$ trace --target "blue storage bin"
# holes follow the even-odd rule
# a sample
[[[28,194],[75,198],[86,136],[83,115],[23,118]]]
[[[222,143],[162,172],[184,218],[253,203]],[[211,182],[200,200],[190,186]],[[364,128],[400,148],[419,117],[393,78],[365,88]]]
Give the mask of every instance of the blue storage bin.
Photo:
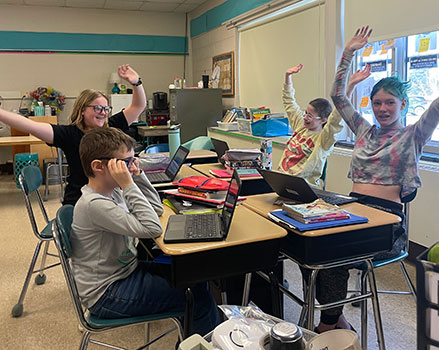
[[[289,131],[289,125],[288,118],[276,118],[272,119],[263,119],[256,121],[251,124],[252,133],[254,136],[267,137],[271,137],[288,135]]]

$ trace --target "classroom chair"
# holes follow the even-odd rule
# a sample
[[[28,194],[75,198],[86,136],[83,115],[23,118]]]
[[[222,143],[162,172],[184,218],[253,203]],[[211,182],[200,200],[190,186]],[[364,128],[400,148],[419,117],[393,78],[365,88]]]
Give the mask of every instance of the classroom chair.
[[[44,201],[48,201],[49,191],[49,186],[53,184],[60,184],[60,200],[62,201],[64,193],[64,186],[63,186],[67,179],[68,175],[68,164],[66,159],[61,149],[56,147],[57,154],[56,158],[53,153],[53,147],[51,150],[53,157],[51,158],[47,158],[43,160],[43,167],[45,174],[44,182],[45,184]]]
[[[169,144],[167,143],[163,143],[161,144],[156,144],[150,145],[143,151],[139,154],[152,153],[169,152]]]
[[[49,244],[52,239],[51,229],[52,221],[50,222],[40,194],[39,189],[42,183],[42,175],[39,166],[31,165],[23,168],[18,178],[19,184],[24,196],[26,207],[33,232],[38,240],[25,280],[24,284],[17,303],[12,309],[12,317],[20,317],[23,312],[23,303],[30,281],[32,274],[38,273],[35,278],[35,284],[40,285],[45,284],[46,278],[44,271],[60,264],[58,263],[46,266],[46,256],[58,256],[48,252]],[[42,216],[46,225],[42,230],[39,230],[32,204],[31,197],[36,196]],[[43,244],[44,243],[43,253],[41,257],[41,264],[39,269],[34,269]]]
[[[179,341],[183,341],[183,332],[182,327],[178,318],[183,316],[183,313],[168,313],[148,315],[136,317],[113,319],[101,319],[91,315],[86,317],[84,309],[81,304],[79,295],[70,264],[71,248],[69,239],[73,215],[73,205],[63,205],[57,212],[55,221],[52,227],[53,238],[58,251],[62,267],[77,318],[84,330],[80,344],[79,349],[83,350],[87,349],[89,343],[98,345],[109,348],[123,350],[123,348],[92,339],[91,335],[95,333],[99,333],[113,330],[117,328],[141,324],[145,324],[146,330],[146,344],[136,349],[148,349],[150,345],[175,330],[179,331],[178,332]],[[149,339],[149,322],[168,319],[175,323],[175,326],[152,340]]]
[[[184,147],[190,150],[214,150],[214,147],[212,142],[211,141],[210,137],[206,136],[199,136],[182,144]]]

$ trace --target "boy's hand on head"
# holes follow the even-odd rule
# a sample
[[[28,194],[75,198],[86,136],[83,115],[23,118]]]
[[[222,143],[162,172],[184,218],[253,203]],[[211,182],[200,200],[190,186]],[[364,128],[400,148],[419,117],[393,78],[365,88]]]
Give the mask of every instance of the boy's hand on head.
[[[118,67],[118,75],[123,79],[131,84],[136,84],[139,80],[139,75],[135,70],[131,68],[129,64],[125,64]]]
[[[345,50],[346,51],[351,54],[354,54],[356,50],[363,48],[368,42],[368,38],[369,38],[372,32],[372,29],[369,29],[369,26],[364,27],[358,28],[356,32],[346,45]]]
[[[286,71],[286,75],[290,75],[298,73],[302,70],[303,66],[304,65],[300,64],[298,65],[297,65],[293,67],[287,69]]]
[[[123,190],[134,182],[133,181],[131,174],[128,169],[124,161],[113,158],[113,159],[109,160],[107,166],[109,172],[112,177],[122,190]]]

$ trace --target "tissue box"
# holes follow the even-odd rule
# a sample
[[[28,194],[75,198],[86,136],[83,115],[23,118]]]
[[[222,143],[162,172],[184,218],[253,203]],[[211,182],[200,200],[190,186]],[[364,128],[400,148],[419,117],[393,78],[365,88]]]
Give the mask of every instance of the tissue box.
[[[255,136],[266,137],[271,137],[287,135],[289,130],[289,125],[288,118],[276,118],[272,119],[264,119],[253,122],[251,125],[252,134]]]

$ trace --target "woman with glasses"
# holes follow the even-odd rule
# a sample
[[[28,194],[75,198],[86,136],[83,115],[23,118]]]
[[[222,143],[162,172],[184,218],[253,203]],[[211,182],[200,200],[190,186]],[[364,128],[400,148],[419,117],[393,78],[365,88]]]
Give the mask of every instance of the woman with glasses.
[[[292,81],[292,75],[299,73],[302,69],[304,65],[300,64],[288,69],[285,74],[285,82],[283,88],[282,96],[283,104],[293,131],[293,135],[289,138],[279,164],[278,170],[287,173],[304,178],[312,185],[319,185],[319,179],[321,178],[325,163],[328,156],[332,150],[335,143],[337,134],[342,130],[341,118],[337,112],[332,113],[332,105],[327,99],[321,98],[316,98],[309,103],[305,111],[302,110],[295,100],[295,91]],[[352,91],[355,86],[360,80],[351,80],[349,84],[348,91]]]
[[[17,114],[0,109],[0,121],[16,129],[33,135],[48,144],[62,149],[66,156],[69,167],[69,175],[64,195],[63,204],[70,204],[74,205],[81,195],[80,188],[87,183],[87,178],[84,174],[79,155],[79,145],[84,133],[95,128],[111,126],[126,131],[144,110],[146,106],[146,97],[139,74],[128,65],[122,65],[117,68],[119,76],[132,85],[133,93],[131,104],[124,110],[110,117],[111,108],[108,97],[102,92],[90,89],[82,91],[75,101],[70,118],[70,125],[58,125],[36,122]]]

